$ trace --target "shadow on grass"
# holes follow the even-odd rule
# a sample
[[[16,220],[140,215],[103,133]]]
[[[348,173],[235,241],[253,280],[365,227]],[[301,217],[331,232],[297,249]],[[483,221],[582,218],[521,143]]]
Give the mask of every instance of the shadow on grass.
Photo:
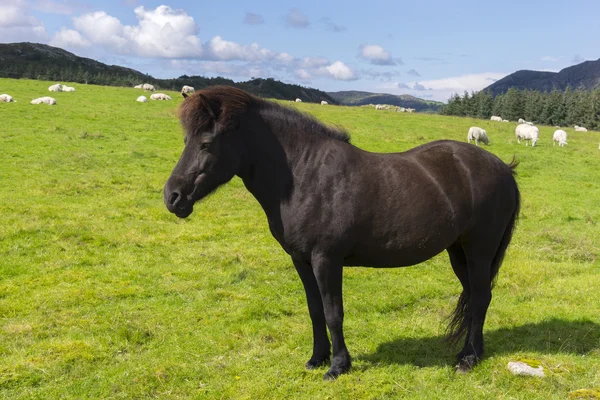
[[[600,347],[600,324],[587,320],[579,320],[573,321],[558,319],[551,319],[542,322],[484,332],[486,351],[484,358],[495,355],[525,352],[532,352],[544,354],[552,354],[563,353],[584,355]],[[442,335],[432,337],[410,338],[400,337],[392,341],[381,344],[374,353],[357,355],[357,360],[382,364],[409,364],[421,367],[442,366],[454,365],[456,355],[460,349],[449,345]]]

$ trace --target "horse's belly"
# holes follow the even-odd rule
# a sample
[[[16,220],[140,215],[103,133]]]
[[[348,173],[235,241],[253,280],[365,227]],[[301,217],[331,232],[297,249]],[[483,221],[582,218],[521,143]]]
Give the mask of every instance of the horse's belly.
[[[344,258],[344,266],[358,266],[382,268],[389,267],[399,267],[415,265],[425,261],[444,251],[452,243],[430,243],[422,242],[417,247],[397,248],[365,248],[357,249],[351,254]]]

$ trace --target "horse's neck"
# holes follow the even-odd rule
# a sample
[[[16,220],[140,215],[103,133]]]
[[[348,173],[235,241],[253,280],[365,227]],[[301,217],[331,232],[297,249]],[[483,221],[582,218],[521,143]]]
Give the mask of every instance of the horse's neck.
[[[332,139],[316,137],[308,138],[294,136],[303,134],[297,127],[286,125],[286,120],[279,120],[266,122],[262,118],[249,124],[253,128],[244,133],[247,161],[240,176],[248,190],[254,195],[270,218],[273,213],[278,214],[281,203],[289,199],[295,186],[300,183],[296,181],[311,174],[299,173],[299,168],[304,172],[311,166],[307,159],[312,154],[319,151],[319,141]]]

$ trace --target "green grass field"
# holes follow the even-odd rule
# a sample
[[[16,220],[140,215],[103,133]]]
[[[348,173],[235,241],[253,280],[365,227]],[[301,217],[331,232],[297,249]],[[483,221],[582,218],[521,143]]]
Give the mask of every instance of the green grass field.
[[[305,371],[312,346],[311,327],[303,289],[290,260],[269,233],[265,215],[237,177],[194,208],[195,212],[184,221],[167,212],[162,199],[162,189],[184,146],[175,110],[182,98],[174,92],[172,102],[135,103],[140,90],[74,84],[76,93],[55,93],[57,106],[29,105],[31,98],[48,95],[48,82],[0,79],[0,93],[10,93],[18,102],[0,104],[0,398],[21,399],[151,398],[342,399],[422,398],[427,399],[565,399],[574,389],[600,389],[600,134],[569,132],[567,148],[552,147],[552,127],[540,127],[541,139],[535,148],[516,144],[513,124],[432,115],[404,114],[361,108],[292,104],[326,122],[347,127],[355,145],[375,152],[399,152],[439,138],[465,141],[468,128],[475,124],[487,130],[492,145],[486,148],[507,162],[515,155],[520,162],[518,175],[523,207],[517,230],[500,272],[486,323],[486,358],[465,377],[452,372],[457,350],[442,341],[447,317],[455,305],[460,289],[445,253],[419,266],[390,270],[347,268],[344,273],[345,333],[355,368],[335,382],[322,382],[324,369]],[[512,376],[506,363],[522,358],[538,360],[548,375],[543,379]]]

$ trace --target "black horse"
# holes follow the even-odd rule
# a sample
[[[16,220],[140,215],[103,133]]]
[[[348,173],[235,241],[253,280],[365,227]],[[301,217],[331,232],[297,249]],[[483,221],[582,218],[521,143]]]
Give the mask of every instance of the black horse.
[[[449,337],[457,342],[466,333],[465,345],[458,355],[457,371],[469,371],[483,354],[483,327],[494,280],[509,244],[520,207],[520,196],[514,176],[516,163],[507,165],[491,153],[465,143],[445,140],[432,142],[402,153],[382,154],[366,152],[350,144],[348,135],[343,130],[326,126],[314,118],[278,104],[260,99],[235,88],[221,86],[204,89],[185,99],[180,108],[180,118],[185,131],[185,148],[164,189],[164,200],[168,209],[182,219],[189,216],[195,203],[237,175],[262,206],[266,214],[272,235],[290,256],[304,286],[313,329],[313,353],[305,367],[314,368],[329,362],[331,351],[326,326],[330,331],[334,355],[325,379],[334,379],[351,368],[351,360],[343,337],[342,266],[399,267],[418,264],[447,249],[453,270],[464,287],[449,326]]]

